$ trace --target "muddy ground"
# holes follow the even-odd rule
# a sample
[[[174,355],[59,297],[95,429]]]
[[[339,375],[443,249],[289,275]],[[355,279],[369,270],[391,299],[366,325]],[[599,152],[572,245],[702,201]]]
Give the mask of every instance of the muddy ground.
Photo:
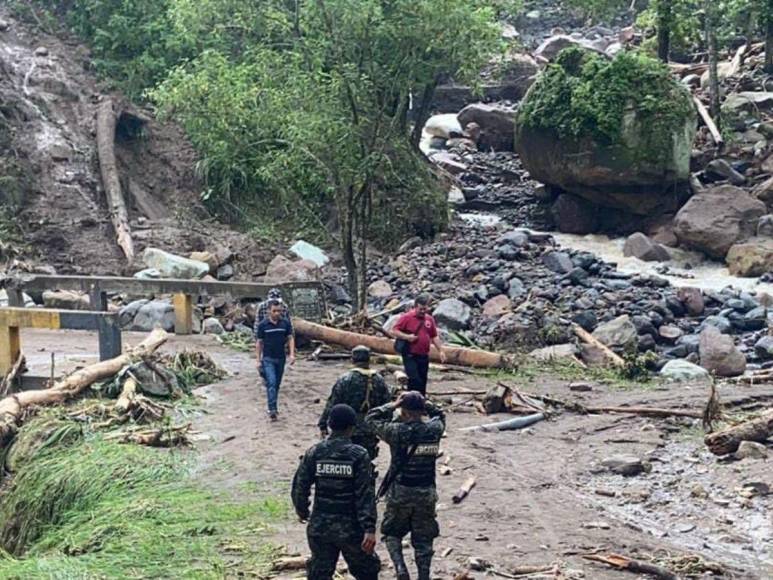
[[[694,555],[723,566],[731,578],[758,579],[773,577],[771,496],[746,498],[739,492],[746,482],[773,483],[773,467],[765,460],[720,461],[705,450],[697,420],[650,419],[618,415],[580,415],[566,413],[518,432],[462,433],[459,428],[491,421],[463,404],[470,397],[454,396],[455,409],[448,414],[448,432],[442,446],[453,473],[439,477],[441,537],[437,540],[436,577],[446,579],[463,569],[470,556],[485,559],[503,573],[516,566],[561,563],[567,578],[610,579],[637,578],[634,573],[610,570],[579,557],[590,552],[614,552],[641,558]],[[172,337],[165,349],[206,348],[233,376],[222,382],[196,390],[203,408],[194,420],[201,459],[196,477],[211,487],[239,494],[248,484],[286,497],[298,457],[317,437],[316,421],[330,387],[347,365],[309,361],[304,354],[287,374],[280,398],[280,421],[271,425],[264,412],[265,395],[257,381],[253,357],[220,346],[212,336]],[[707,398],[707,386],[646,384],[621,387],[590,381],[591,392],[569,391],[570,379],[524,374],[508,381],[526,391],[597,405],[638,405],[700,409]],[[48,374],[51,352],[55,351],[58,371],[95,361],[96,337],[76,332],[24,331],[23,344],[33,374]],[[752,410],[773,401],[773,386],[721,386],[722,400],[731,411]],[[652,472],[631,477],[609,474],[598,465],[605,457],[629,453],[651,461]],[[432,374],[430,391],[441,392],[485,389],[493,380],[466,374]],[[277,528],[273,541],[286,546],[289,553],[306,553],[303,525],[292,520]],[[470,474],[477,476],[477,486],[463,503],[454,506],[450,497]],[[125,332],[125,342],[136,343],[143,335]],[[382,448],[380,472],[384,474],[389,453]],[[377,549],[388,567],[387,555],[381,546]],[[486,574],[473,571],[472,577],[482,578]],[[383,576],[390,577],[391,570],[385,566]]]

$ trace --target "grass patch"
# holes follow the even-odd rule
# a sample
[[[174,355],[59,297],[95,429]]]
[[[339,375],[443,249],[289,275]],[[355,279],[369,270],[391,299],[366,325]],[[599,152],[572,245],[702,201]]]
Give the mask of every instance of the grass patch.
[[[221,578],[239,573],[254,576],[267,572],[275,551],[265,539],[269,524],[286,517],[289,509],[286,501],[269,495],[242,502],[201,489],[189,477],[192,452],[172,452],[105,441],[96,433],[70,443],[45,449],[23,464],[3,493],[0,511],[0,578]],[[36,428],[37,419],[23,429]]]

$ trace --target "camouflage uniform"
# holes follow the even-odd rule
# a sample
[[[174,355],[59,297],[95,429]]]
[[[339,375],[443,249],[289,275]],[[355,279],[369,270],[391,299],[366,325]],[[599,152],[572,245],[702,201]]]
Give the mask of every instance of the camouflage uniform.
[[[435,483],[435,466],[441,438],[445,429],[445,418],[442,410],[428,402],[426,406],[430,421],[401,422],[393,420],[394,404],[390,403],[375,409],[368,413],[365,421],[372,425],[378,436],[390,445],[392,459],[390,469],[391,474],[397,465],[402,465],[386,495],[386,504],[381,531],[399,577],[408,578],[402,551],[402,538],[410,532],[420,580],[429,580],[434,540],[440,533],[436,517],[436,506],[438,498]],[[416,450],[408,457],[413,446]]]
[[[378,578],[380,562],[376,554],[366,554],[361,547],[364,533],[374,533],[377,516],[375,500],[371,483],[371,465],[366,451],[360,446],[352,444],[348,438],[335,433],[328,438],[311,447],[302,458],[292,482],[292,501],[298,516],[304,520],[308,519],[307,536],[312,555],[308,565],[307,574],[308,580],[331,580],[335,571],[338,555],[342,553],[352,575],[358,580],[374,580]],[[315,485],[314,506],[309,519],[309,497],[312,485]]]
[[[352,438],[352,442],[362,446],[367,450],[371,460],[375,460],[378,454],[378,439],[371,426],[367,425],[364,421],[365,414],[372,409],[390,402],[392,398],[388,387],[383,378],[377,371],[355,367],[338,379],[332,389],[318,423],[320,431],[326,432],[329,413],[335,404],[346,404],[352,407],[357,415],[357,421]]]

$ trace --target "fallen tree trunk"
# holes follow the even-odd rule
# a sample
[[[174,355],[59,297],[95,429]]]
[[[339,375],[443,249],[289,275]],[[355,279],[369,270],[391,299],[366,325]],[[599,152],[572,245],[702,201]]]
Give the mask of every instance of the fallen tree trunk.
[[[610,554],[608,555],[586,555],[582,558],[589,560],[603,563],[622,570],[627,570],[632,572],[648,574],[662,580],[678,580],[678,576],[669,570],[660,566],[646,562],[641,561],[617,554]]]
[[[710,451],[716,455],[724,455],[735,452],[743,441],[765,442],[773,433],[773,410],[766,412],[759,417],[708,435],[703,439]]]
[[[703,418],[704,412],[679,409],[654,408],[638,407],[585,407],[586,411],[591,414],[600,414],[604,413],[621,414],[633,414],[643,416],[656,417],[663,418],[673,416],[678,416],[694,418]]]
[[[343,346],[350,349],[360,345],[366,346],[374,352],[391,355],[396,354],[394,347],[394,341],[390,339],[344,331],[309,322],[303,319],[293,318],[293,325],[296,332],[311,339]],[[509,366],[506,357],[497,353],[487,351],[453,347],[447,347],[443,349],[446,356],[446,363],[471,367],[496,368]],[[441,362],[439,352],[433,347],[430,353],[430,360],[434,362]]]
[[[708,111],[701,101],[695,96],[693,96],[693,101],[700,116],[710,133],[716,145],[721,149],[724,144],[723,138],[713,119]]]
[[[26,410],[33,406],[57,404],[75,396],[97,381],[113,376],[134,359],[149,355],[161,346],[167,339],[167,333],[160,329],[156,329],[138,345],[126,353],[112,359],[102,361],[79,370],[57,382],[50,389],[26,391],[12,395],[0,400],[0,452],[4,449],[13,438],[22,422]]]
[[[100,105],[97,112],[97,147],[101,176],[111,219],[116,234],[117,242],[130,264],[134,258],[134,249],[128,215],[118,173],[115,151],[116,116],[112,99],[106,98]]]
[[[572,327],[574,332],[578,338],[590,346],[599,349],[614,366],[621,367],[625,367],[625,361],[608,347],[602,343],[588,332],[577,324],[573,324]]]
[[[546,418],[544,413],[536,413],[534,414],[525,416],[499,422],[463,428],[459,431],[498,430],[496,431],[515,430],[527,427]]]

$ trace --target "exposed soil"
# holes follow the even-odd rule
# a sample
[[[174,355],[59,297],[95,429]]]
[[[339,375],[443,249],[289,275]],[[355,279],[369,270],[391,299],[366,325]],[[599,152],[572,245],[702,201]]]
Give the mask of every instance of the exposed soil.
[[[751,482],[773,483],[773,468],[764,460],[721,461],[706,451],[697,422],[690,419],[666,420],[614,415],[581,415],[566,413],[520,432],[460,433],[459,428],[507,417],[482,417],[463,404],[466,396],[454,396],[443,447],[453,474],[439,478],[441,537],[437,540],[436,577],[450,578],[464,567],[469,557],[483,558],[505,573],[512,566],[563,562],[566,571],[582,571],[587,579],[636,578],[631,572],[614,571],[582,559],[579,555],[599,550],[638,557],[695,555],[728,569],[727,578],[760,579],[773,576],[771,497],[743,498],[738,489]],[[286,496],[298,458],[317,438],[316,421],[332,382],[346,368],[344,364],[312,362],[302,357],[287,374],[280,397],[280,422],[271,425],[265,416],[263,388],[258,384],[253,357],[221,347],[212,337],[172,337],[165,348],[206,348],[233,376],[223,382],[196,390],[205,411],[193,421],[201,435],[197,446],[201,455],[197,477],[211,487],[240,494],[246,484]],[[577,393],[568,390],[568,380],[541,375],[536,379],[511,381],[526,391],[598,405],[638,405],[700,409],[708,396],[706,386],[644,384],[626,389],[593,382],[591,392]],[[34,374],[48,374],[51,350],[57,351],[57,369],[93,361],[97,339],[75,332],[25,331],[22,343]],[[724,404],[735,411],[769,405],[773,397],[773,385],[742,387],[726,385],[720,389]],[[610,474],[599,466],[602,458],[629,453],[651,461],[652,472],[630,477]],[[431,375],[431,392],[478,390],[492,384],[488,379],[447,373]],[[278,527],[274,540],[292,552],[307,553],[303,525],[290,521]],[[469,497],[458,506],[449,500],[464,479],[473,473],[479,481]],[[389,453],[384,448],[378,462],[384,474]],[[143,335],[125,332],[126,342],[136,342]],[[383,548],[378,548],[386,565],[389,561]]]
[[[101,100],[109,96],[126,109],[149,119],[140,133],[127,132],[119,123],[115,148],[138,256],[147,245],[187,255],[190,251],[227,249],[236,254],[235,271],[245,279],[261,274],[275,252],[258,244],[255,240],[211,219],[198,199],[202,188],[194,173],[196,155],[179,126],[154,120],[152,111],[137,109],[99,80],[90,69],[89,51],[75,40],[48,35],[14,18],[7,6],[0,6],[0,18],[9,24],[0,34],[0,126],[5,142],[0,149],[0,161],[15,168],[15,181],[0,183],[0,204],[12,188],[21,205],[19,224],[24,234],[24,257],[34,263],[52,266],[61,274],[84,273],[103,275],[131,274],[141,267],[127,265],[115,241],[101,186],[96,148],[96,109]],[[134,195],[149,199],[154,211],[142,211]]]

